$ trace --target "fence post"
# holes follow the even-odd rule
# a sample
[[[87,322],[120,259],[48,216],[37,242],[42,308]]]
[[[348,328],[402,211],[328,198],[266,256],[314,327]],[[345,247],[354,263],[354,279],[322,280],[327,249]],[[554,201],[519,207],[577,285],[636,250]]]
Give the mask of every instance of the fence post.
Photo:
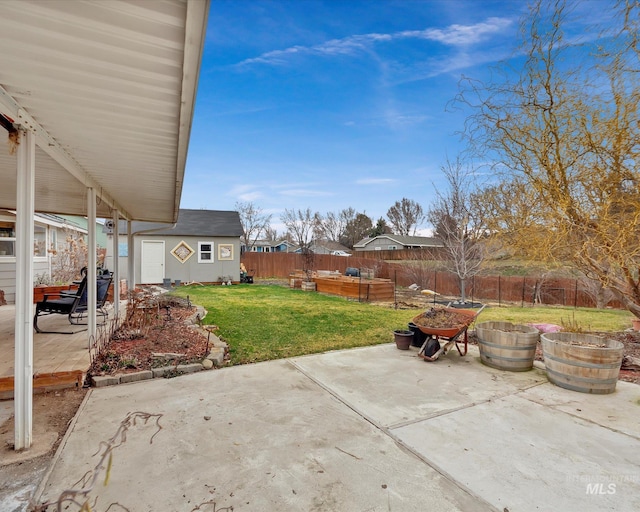
[[[498,275],[498,299],[499,307],[501,304],[501,277],[502,276]]]
[[[437,290],[437,272],[438,271],[434,270],[434,291],[433,300],[434,306],[436,302]]]
[[[578,281],[576,278],[575,282],[574,295],[574,309],[577,309],[577,301],[578,285]]]
[[[525,292],[526,278],[527,277],[523,277],[522,294],[521,308],[522,307],[524,307]]]
[[[394,309],[398,310],[397,295],[397,291],[396,293],[397,285],[397,271],[398,270],[394,269]]]
[[[473,306],[474,301],[475,283],[475,275],[473,275],[472,278],[472,285],[471,298],[472,308]]]

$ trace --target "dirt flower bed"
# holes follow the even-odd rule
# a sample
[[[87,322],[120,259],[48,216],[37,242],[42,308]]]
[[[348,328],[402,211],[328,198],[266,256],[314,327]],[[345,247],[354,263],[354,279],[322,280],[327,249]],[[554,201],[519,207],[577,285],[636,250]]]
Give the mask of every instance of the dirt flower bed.
[[[196,315],[196,308],[185,299],[162,295],[155,297],[143,296],[131,302],[126,312],[127,316],[124,322],[112,335],[93,360],[88,372],[89,376],[100,376],[146,370],[161,366],[183,364],[201,361],[209,352],[210,344],[207,336],[193,327],[193,323],[188,321]],[[165,358],[154,357],[154,354],[171,354]]]

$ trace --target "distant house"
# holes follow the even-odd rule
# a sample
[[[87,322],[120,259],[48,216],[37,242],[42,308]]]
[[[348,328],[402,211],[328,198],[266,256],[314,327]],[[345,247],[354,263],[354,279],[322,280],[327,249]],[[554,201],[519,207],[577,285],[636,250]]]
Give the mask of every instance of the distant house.
[[[310,248],[313,253],[318,254],[330,254],[336,251],[342,251],[347,253],[351,252],[349,248],[337,242],[332,241],[328,240],[318,240],[313,242]]]
[[[277,241],[265,240],[256,240],[253,244],[249,252],[267,253],[280,252],[295,252],[296,246],[292,243],[285,239]],[[247,253],[247,249],[243,242],[242,247],[242,251]]]
[[[52,273],[52,262],[55,254],[67,250],[69,244],[68,237],[85,238],[87,233],[86,225],[86,219],[77,217],[63,217],[49,214],[35,213],[34,218],[34,242],[33,255],[34,277],[48,279]],[[16,216],[14,211],[8,210],[0,210],[0,289],[4,291],[5,300],[11,303],[15,302],[16,259],[15,254],[16,232]]]
[[[86,231],[88,228],[88,221],[86,217],[79,217],[67,215],[58,215],[57,217],[66,221],[73,225],[78,226]],[[102,221],[97,221],[96,234],[96,244],[99,249],[106,249],[107,245],[107,235],[103,232],[102,225]]]
[[[439,248],[444,246],[439,239],[431,237],[397,235],[389,234],[385,234],[374,237],[363,239],[354,245],[354,251],[390,250],[415,249],[430,248]]]
[[[240,238],[243,232],[238,212],[227,211],[180,209],[177,223],[172,225],[144,222],[131,222],[134,250],[134,270],[138,284],[160,284],[170,281],[209,283],[230,279],[234,282],[240,282]],[[127,261],[127,226],[125,222],[119,222],[119,266],[123,278],[128,278]],[[107,258],[105,263],[108,269],[113,266],[112,244],[108,244]],[[113,238],[113,227],[106,223],[105,228],[109,238]]]

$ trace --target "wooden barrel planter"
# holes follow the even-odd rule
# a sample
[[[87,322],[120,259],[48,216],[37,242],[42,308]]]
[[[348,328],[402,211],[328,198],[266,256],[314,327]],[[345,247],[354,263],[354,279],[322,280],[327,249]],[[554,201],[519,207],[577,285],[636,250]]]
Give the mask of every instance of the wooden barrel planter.
[[[513,324],[509,322],[490,321],[477,324],[476,331],[480,352],[481,362],[493,368],[509,371],[527,371],[532,369],[537,345],[540,336],[538,329],[524,325]]]
[[[316,283],[312,281],[302,281],[301,284],[301,289],[304,291],[316,291]]]
[[[620,368],[624,353],[624,346],[621,342],[614,340],[608,340],[599,336],[575,333],[546,333],[541,335],[541,340],[545,364],[549,381],[563,388],[584,393],[601,394],[613,393],[617,384]]]

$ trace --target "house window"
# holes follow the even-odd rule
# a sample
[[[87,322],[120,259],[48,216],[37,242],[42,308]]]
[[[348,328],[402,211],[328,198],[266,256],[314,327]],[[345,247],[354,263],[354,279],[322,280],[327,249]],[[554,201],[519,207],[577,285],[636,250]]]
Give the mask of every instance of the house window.
[[[214,247],[214,242],[198,242],[198,263],[214,263],[214,257],[213,253]]]
[[[270,252],[270,247],[265,247],[265,252],[268,252],[266,253]]]
[[[15,229],[15,222],[0,221],[0,256],[15,256],[15,244],[16,240]],[[36,224],[34,227],[34,257],[47,257],[47,231],[45,226]]]
[[[47,257],[47,246],[46,239],[47,241],[46,226],[36,225],[34,227],[34,257]]]
[[[49,248],[51,252],[55,255],[58,249],[58,233],[56,228],[51,227],[50,230],[50,241]]]
[[[0,256],[15,256],[15,223],[9,222],[0,221]]]
[[[388,250],[397,250],[397,246],[395,245],[389,245],[388,248]]]

